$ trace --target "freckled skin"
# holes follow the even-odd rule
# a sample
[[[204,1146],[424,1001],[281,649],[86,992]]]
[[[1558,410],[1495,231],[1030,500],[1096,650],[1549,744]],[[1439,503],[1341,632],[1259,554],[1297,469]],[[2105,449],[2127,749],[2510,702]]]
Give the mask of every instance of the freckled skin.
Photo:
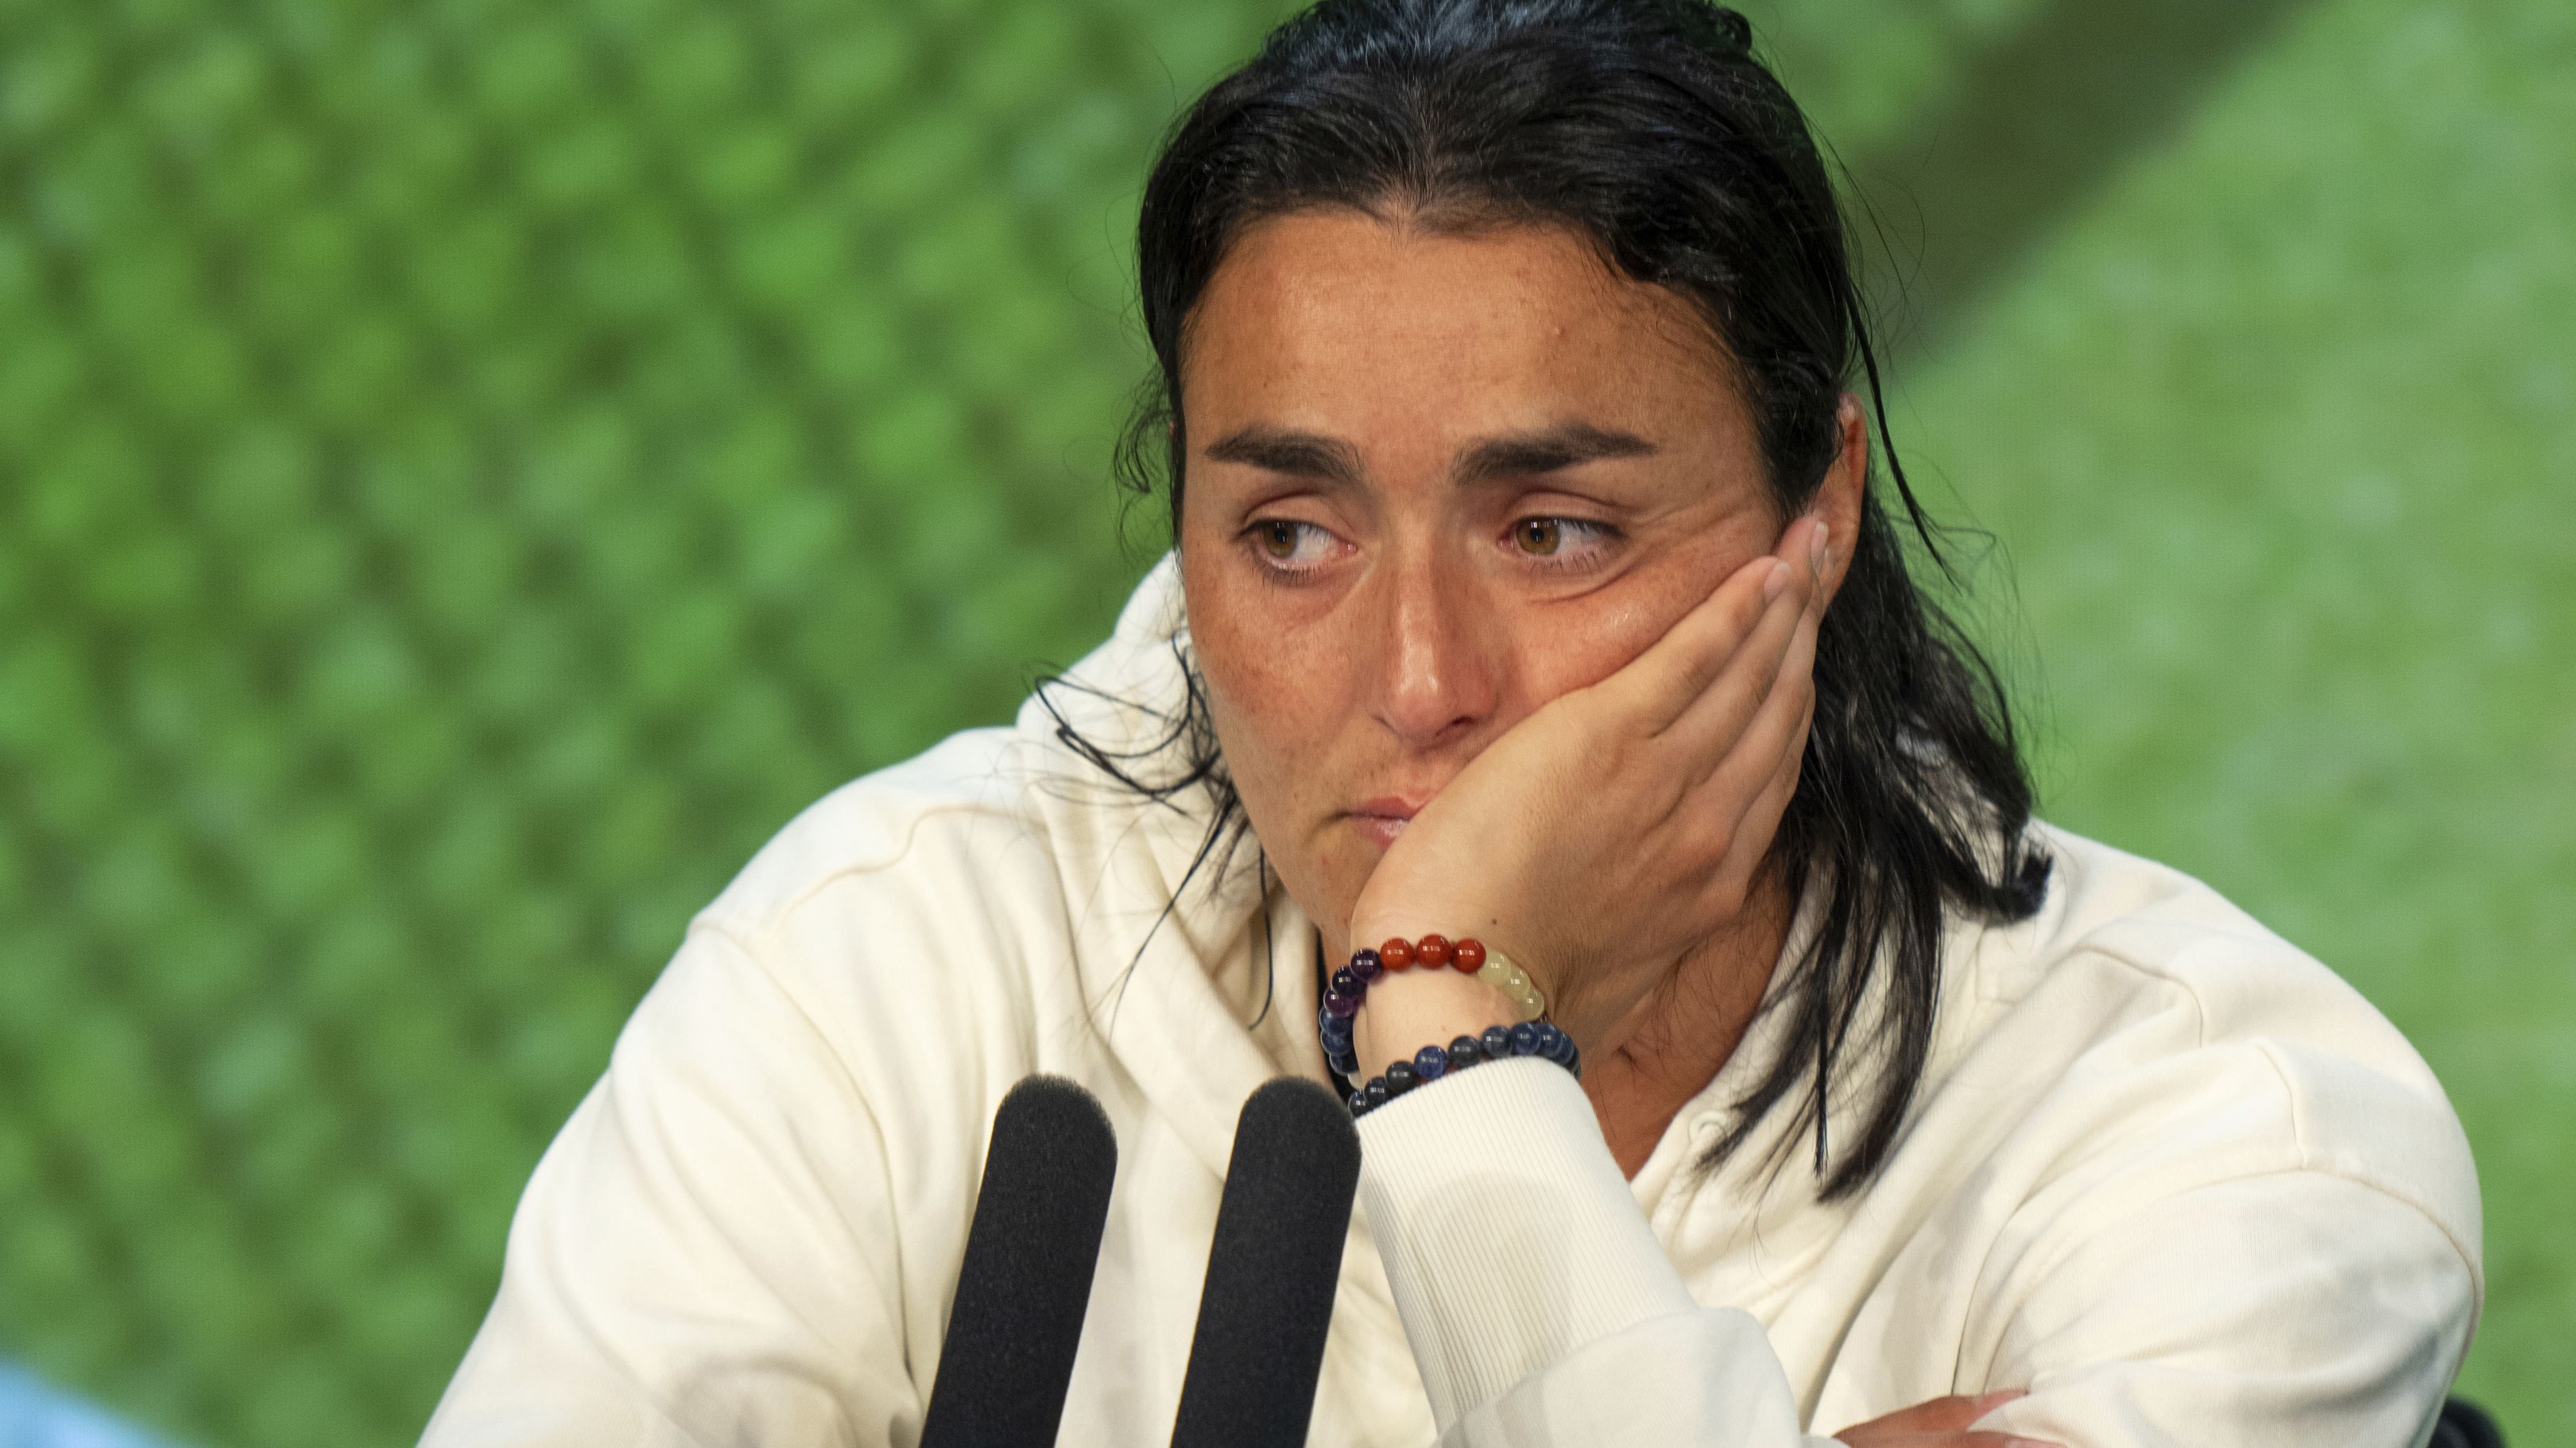
[[[1323,929],[1331,958],[1345,953],[1348,915],[1384,846],[1348,811],[1376,797],[1428,798],[1493,739],[1547,701],[1625,665],[1733,571],[1771,548],[1784,523],[1767,492],[1752,416],[1729,379],[1722,350],[1684,299],[1613,275],[1572,233],[1525,226],[1446,235],[1335,208],[1262,222],[1239,239],[1204,291],[1185,337],[1182,406],[1190,447],[1179,546],[1191,626],[1220,741],[1251,821],[1286,887]],[[1480,437],[1571,422],[1638,435],[1657,450],[1470,489],[1451,481],[1452,458]],[[1209,444],[1252,423],[1303,430],[1348,443],[1361,463],[1356,488],[1207,457]],[[1273,574],[1254,525],[1281,520],[1313,525],[1321,566],[1289,582]],[[1523,548],[1514,524],[1554,516],[1608,524],[1617,534],[1561,546],[1557,570]]]

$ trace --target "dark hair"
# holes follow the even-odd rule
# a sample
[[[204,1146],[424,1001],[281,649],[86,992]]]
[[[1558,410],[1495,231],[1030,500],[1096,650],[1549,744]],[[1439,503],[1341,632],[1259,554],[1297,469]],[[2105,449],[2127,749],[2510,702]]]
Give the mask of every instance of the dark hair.
[[[1440,228],[1551,224],[1584,236],[1616,272],[1685,297],[1708,321],[1755,416],[1768,477],[1784,516],[1801,511],[1839,452],[1839,400],[1856,373],[1866,377],[1893,486],[1933,560],[1949,567],[1887,439],[1877,362],[1834,189],[1801,110],[1750,49],[1750,25],[1738,12],[1693,0],[1323,0],[1273,31],[1257,57],[1213,86],[1175,125],[1145,187],[1138,228],[1144,328],[1157,361],[1118,449],[1121,482],[1141,496],[1167,498],[1177,540],[1188,445],[1178,399],[1186,319],[1229,246],[1254,222],[1301,209],[1342,206]],[[1795,1096],[1827,1198],[1857,1190],[1887,1158],[1931,1043],[1945,904],[1990,919],[2026,919],[2044,897],[2048,860],[2023,839],[2033,802],[2003,691],[1991,666],[1910,575],[1901,543],[1873,489],[1865,502],[1850,569],[1818,636],[1811,740],[1768,863],[1815,925],[1773,999],[1791,1014],[1782,1048],[1704,1161],[1723,1161],[1774,1107]],[[1212,787],[1218,805],[1202,861],[1241,823],[1194,673],[1174,736],[1190,757],[1174,781],[1149,784],[1093,749],[1129,785],[1163,797],[1186,785]],[[1874,1051],[1884,1074],[1858,1139],[1833,1160],[1825,1108],[1838,1064]],[[1863,1002],[1884,972],[1884,1007],[1864,1021]]]

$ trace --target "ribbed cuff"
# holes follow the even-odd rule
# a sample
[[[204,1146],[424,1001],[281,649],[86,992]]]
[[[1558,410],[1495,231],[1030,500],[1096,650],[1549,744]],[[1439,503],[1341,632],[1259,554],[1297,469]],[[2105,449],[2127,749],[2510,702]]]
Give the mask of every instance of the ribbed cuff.
[[[1569,1072],[1544,1060],[1491,1061],[1416,1090],[1365,1115],[1358,1124],[1363,1150],[1359,1195],[1441,1430],[1533,1374],[1589,1344],[1641,1322],[1695,1306],[1607,1149],[1587,1097]]]

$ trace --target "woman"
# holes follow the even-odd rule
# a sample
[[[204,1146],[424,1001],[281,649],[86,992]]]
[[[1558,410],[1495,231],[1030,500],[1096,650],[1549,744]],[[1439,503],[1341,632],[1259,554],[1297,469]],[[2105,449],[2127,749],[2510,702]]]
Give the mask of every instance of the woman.
[[[1769,1448],[1834,1428],[1848,1445],[2421,1443],[2466,1345],[2479,1296],[2476,1182],[2441,1089],[2398,1035],[2339,980],[2189,878],[2038,823],[1992,676],[1918,593],[1877,493],[1862,402],[1876,370],[1828,180],[1796,107],[1750,54],[1741,17],[1688,0],[1325,0],[1195,105],[1155,166],[1141,211],[1140,286],[1161,382],[1130,432],[1131,476],[1165,491],[1177,540],[1103,645],[1020,713],[834,793],[790,825],[701,916],[527,1189],[493,1310],[429,1429],[436,1444],[915,1441],[996,1103],[1027,1072],[1067,1075],[1102,1096],[1121,1165],[1062,1441],[1124,1445],[1167,1437],[1236,1113],[1265,1078],[1383,1073],[1360,1121],[1365,1168],[1312,1427],[1317,1443],[1658,1443]],[[1481,973],[1388,969],[1346,1015],[1360,951],[1441,932],[1513,961],[1582,1060],[1492,1059],[1385,1098],[1396,1063],[1527,1014]],[[1892,454],[1886,481],[1924,531]]]

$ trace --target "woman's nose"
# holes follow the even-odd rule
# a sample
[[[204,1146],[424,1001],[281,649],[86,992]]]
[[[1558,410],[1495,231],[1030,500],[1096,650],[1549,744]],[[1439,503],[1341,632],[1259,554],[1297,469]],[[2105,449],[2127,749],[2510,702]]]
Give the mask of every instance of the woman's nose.
[[[1468,580],[1424,562],[1397,563],[1386,580],[1386,645],[1377,711],[1380,721],[1410,748],[1437,748],[1468,734],[1495,712],[1500,694],[1499,654],[1487,636],[1495,621],[1493,611],[1479,607]]]

